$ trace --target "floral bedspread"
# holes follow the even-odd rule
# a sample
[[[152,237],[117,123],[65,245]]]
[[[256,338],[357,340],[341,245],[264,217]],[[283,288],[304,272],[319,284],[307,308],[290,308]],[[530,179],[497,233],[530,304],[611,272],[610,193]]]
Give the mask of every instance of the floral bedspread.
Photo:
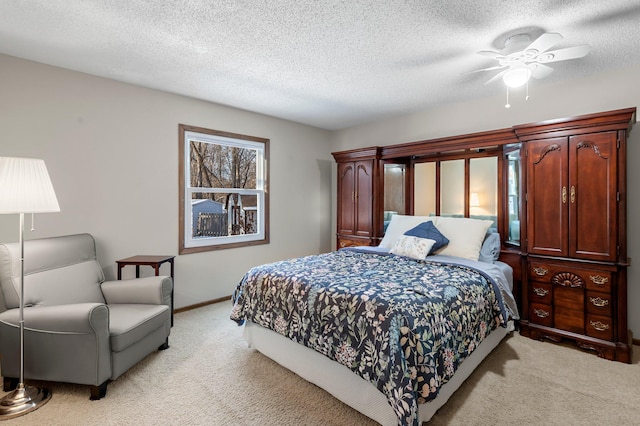
[[[458,366],[492,330],[505,325],[507,318],[503,303],[495,284],[489,277],[468,267],[344,250],[278,262],[256,267],[247,272],[234,292],[231,319],[241,324],[248,320],[277,332],[346,366],[366,380],[371,382],[386,395],[401,425],[417,425],[417,404],[436,398],[441,386],[451,378]]]

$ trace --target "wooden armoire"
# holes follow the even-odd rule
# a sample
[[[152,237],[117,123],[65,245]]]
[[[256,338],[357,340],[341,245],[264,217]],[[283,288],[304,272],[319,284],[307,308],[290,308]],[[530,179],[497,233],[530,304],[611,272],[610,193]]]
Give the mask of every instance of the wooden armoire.
[[[379,244],[381,237],[382,216],[380,204],[383,175],[380,170],[380,151],[378,147],[341,152],[333,154],[338,166],[337,233],[337,242],[338,248],[365,245],[369,246]]]
[[[626,147],[627,135],[634,120],[635,108],[514,127],[525,157],[524,166],[526,217],[523,225],[525,266],[522,294],[523,300],[521,335],[558,341],[568,339],[575,341],[579,347],[596,351],[600,356],[608,359],[630,362],[631,342],[627,321],[627,243],[626,208],[627,193],[626,178]]]

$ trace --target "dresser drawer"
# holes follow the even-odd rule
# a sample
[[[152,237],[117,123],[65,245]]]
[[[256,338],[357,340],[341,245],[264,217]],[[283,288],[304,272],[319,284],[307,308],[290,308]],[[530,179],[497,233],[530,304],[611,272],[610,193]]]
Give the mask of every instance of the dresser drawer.
[[[583,310],[575,310],[562,306],[554,305],[554,326],[559,329],[581,334],[584,334],[585,328],[585,314]]]
[[[612,276],[611,272],[607,271],[588,271],[583,274],[585,275],[586,287],[588,290],[592,290],[600,292],[611,293],[612,283]]]
[[[338,248],[352,247],[363,246],[368,246],[372,245],[372,240],[370,239],[347,238],[340,236],[337,238]]]
[[[585,292],[579,288],[575,288],[555,286],[553,290],[553,302],[554,306],[580,311],[584,311]]]
[[[585,293],[584,288],[561,285],[553,285],[554,326],[559,329],[584,334],[585,308]]]
[[[558,271],[558,266],[550,265],[546,263],[540,262],[530,262],[528,272],[529,279],[541,282],[551,283],[551,277]]]
[[[564,286],[564,287],[581,288],[602,292],[611,293],[612,281],[612,272],[605,270],[600,270],[577,267],[572,264],[564,264],[539,261],[530,261],[528,273],[530,280]]]
[[[599,338],[604,340],[613,341],[613,322],[611,318],[603,316],[590,314],[587,315],[586,328],[586,335],[593,337]]]
[[[530,283],[529,290],[529,298],[530,302],[535,303],[552,304],[552,286],[547,283],[533,281]]]
[[[609,294],[589,291],[587,291],[586,296],[586,309],[587,313],[589,313],[604,316],[611,317],[613,310],[611,297]]]
[[[531,303],[529,306],[529,318],[530,322],[551,327],[553,326],[553,310],[551,305],[542,304],[538,303]]]

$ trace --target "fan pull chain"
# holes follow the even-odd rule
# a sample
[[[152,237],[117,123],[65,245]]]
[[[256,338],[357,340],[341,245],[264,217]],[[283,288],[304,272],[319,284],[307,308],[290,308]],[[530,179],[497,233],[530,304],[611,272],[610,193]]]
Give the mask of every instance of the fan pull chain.
[[[32,213],[31,216],[31,231],[33,232],[35,230],[34,221],[34,213]]]
[[[527,80],[526,87],[526,95],[525,100],[528,101],[529,99],[529,83]]]
[[[509,99],[509,86],[507,86],[507,101],[505,105],[505,108],[510,108],[511,104],[510,106]]]

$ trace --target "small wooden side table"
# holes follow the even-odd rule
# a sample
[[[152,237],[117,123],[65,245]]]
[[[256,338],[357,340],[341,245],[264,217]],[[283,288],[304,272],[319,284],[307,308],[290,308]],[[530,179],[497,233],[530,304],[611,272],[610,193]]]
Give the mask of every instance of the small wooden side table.
[[[117,279],[121,281],[121,271],[124,266],[131,265],[136,265],[136,278],[140,278],[140,266],[152,266],[155,270],[155,275],[158,276],[161,264],[169,262],[170,266],[170,274],[173,283],[174,275],[174,260],[175,256],[149,255],[138,255],[115,261],[117,264]],[[171,326],[173,326],[174,294],[173,287],[172,285],[171,296]]]

